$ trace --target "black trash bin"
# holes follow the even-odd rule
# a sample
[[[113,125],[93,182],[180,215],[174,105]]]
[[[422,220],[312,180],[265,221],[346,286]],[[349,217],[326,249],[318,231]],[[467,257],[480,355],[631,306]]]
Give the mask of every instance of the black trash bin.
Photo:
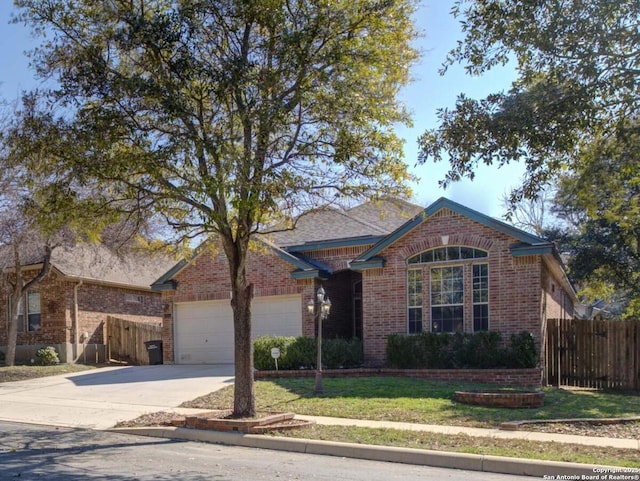
[[[147,341],[144,343],[148,353],[149,357],[149,365],[156,365],[163,364],[162,341],[160,340],[153,340],[151,341]]]

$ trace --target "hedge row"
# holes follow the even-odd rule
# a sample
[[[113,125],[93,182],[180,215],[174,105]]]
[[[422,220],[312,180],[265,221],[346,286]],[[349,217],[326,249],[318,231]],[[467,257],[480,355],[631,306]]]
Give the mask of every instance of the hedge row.
[[[301,337],[272,337],[264,336],[254,340],[254,367],[258,370],[275,370],[275,362],[271,355],[272,348],[279,348],[280,354],[278,361],[278,370],[316,369],[317,345],[315,338]],[[322,360],[323,368],[330,369],[352,368],[361,366],[363,362],[362,342],[355,338],[350,340],[342,339],[322,339]]]
[[[460,333],[453,334],[424,332],[419,334],[409,335],[402,335],[396,334],[388,336],[387,351],[387,363],[389,367],[403,369],[453,369],[457,368],[476,369],[503,368],[531,368],[536,366],[538,361],[538,355],[533,336],[527,332],[512,335],[509,345],[505,348],[501,348],[502,338],[498,332]]]

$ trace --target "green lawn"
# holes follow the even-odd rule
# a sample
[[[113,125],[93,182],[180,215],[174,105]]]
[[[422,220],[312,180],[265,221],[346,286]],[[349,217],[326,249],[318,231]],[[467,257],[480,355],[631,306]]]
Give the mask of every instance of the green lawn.
[[[638,416],[640,412],[640,396],[592,391],[545,388],[545,407],[534,409],[502,409],[467,405],[453,402],[455,390],[493,388],[489,385],[467,384],[432,381],[409,378],[373,377],[369,378],[324,378],[324,394],[317,396],[313,394],[314,380],[305,378],[267,380],[255,382],[257,410],[291,411],[300,414],[349,418],[494,428],[504,421],[569,418],[597,418]],[[184,407],[227,408],[232,406],[232,386],[223,390],[185,404]]]
[[[314,380],[310,378],[264,380],[255,383],[256,406],[259,411],[288,411],[300,414],[323,416],[493,428],[505,421],[591,417],[598,418],[638,416],[640,412],[640,395],[549,388],[545,390],[545,407],[533,409],[505,409],[463,405],[452,401],[455,390],[492,388],[492,386],[431,381],[407,378],[372,377],[368,378],[324,378],[324,394],[317,396],[313,394]],[[500,440],[459,435],[453,436],[424,432],[318,425],[308,428],[277,433],[282,436],[460,452],[467,453],[640,468],[640,456],[637,450],[630,450],[555,443],[544,443],[521,440]],[[183,406],[210,409],[229,409],[233,403],[233,386],[184,404]]]

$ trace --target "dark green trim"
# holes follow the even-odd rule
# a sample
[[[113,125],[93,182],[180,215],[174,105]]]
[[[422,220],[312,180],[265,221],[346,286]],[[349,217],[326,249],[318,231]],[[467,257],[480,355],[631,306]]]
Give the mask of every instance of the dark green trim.
[[[384,236],[362,236],[364,237],[340,239],[325,241],[310,242],[308,243],[283,247],[284,250],[288,252],[298,252],[322,250],[332,248],[351,247],[371,244],[375,244],[384,239]]]
[[[283,250],[272,245],[268,246],[282,259],[291,264],[299,270],[303,270],[303,271],[315,269],[315,266]]]
[[[315,270],[300,271],[296,271],[292,272],[291,277],[296,280],[303,279],[317,278],[321,280],[326,280],[330,278],[330,273],[324,270],[314,269]]]
[[[446,208],[485,226],[515,238],[526,244],[548,244],[548,242],[541,238],[528,233],[450,200],[442,197],[430,205],[421,213],[417,215],[387,236],[352,262],[352,265],[367,261],[375,256],[415,228],[425,220],[432,216],[440,210]]]
[[[151,285],[152,291],[162,291],[175,289],[176,285],[175,281],[171,281],[172,277],[185,267],[189,263],[184,259],[180,261],[173,267]]]
[[[177,286],[177,282],[174,280],[169,280],[161,284],[155,283],[151,286],[151,287],[153,291],[159,292],[163,291],[176,290]]]
[[[554,245],[549,243],[542,245],[532,245],[520,244],[512,245],[510,248],[513,257],[517,257],[533,255],[545,255],[554,253]]]
[[[385,259],[380,257],[375,258],[366,260],[367,261],[352,261],[349,265],[350,269],[355,271],[359,271],[364,270],[384,267],[385,263]]]

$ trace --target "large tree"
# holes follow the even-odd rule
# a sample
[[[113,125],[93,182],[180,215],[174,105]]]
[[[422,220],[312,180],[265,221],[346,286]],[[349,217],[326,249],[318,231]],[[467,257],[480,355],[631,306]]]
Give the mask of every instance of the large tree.
[[[151,219],[142,216],[141,209],[130,201],[122,202],[108,195],[108,188],[97,195],[86,185],[80,186],[65,172],[49,172],[41,167],[48,163],[43,150],[30,150],[29,157],[24,157],[23,143],[31,143],[29,133],[33,132],[33,126],[23,114],[14,107],[6,106],[1,115],[0,144],[0,281],[7,292],[9,303],[7,338],[6,365],[14,365],[20,314],[26,322],[28,314],[28,292],[36,287],[49,273],[52,255],[56,249],[73,246],[77,242],[99,241],[114,252],[132,244],[142,235],[148,237]]]
[[[616,304],[628,316],[638,317],[640,313],[640,127],[636,122],[625,129],[626,135],[621,135],[613,139],[603,135],[594,138],[580,149],[580,164],[575,171],[561,176],[558,191],[554,200],[554,210],[558,216],[572,226],[571,233],[560,240],[569,257],[570,274],[581,286],[581,292],[588,301],[603,299]]]
[[[640,104],[640,2],[635,0],[458,0],[451,12],[460,19],[464,37],[450,53],[443,70],[455,63],[462,63],[470,75],[481,75],[493,67],[509,63],[516,66],[518,77],[508,92],[497,92],[481,100],[470,99],[461,93],[454,109],[439,110],[440,126],[424,133],[420,140],[421,160],[449,158],[450,170],[443,181],[445,185],[466,176],[472,178],[479,163],[500,165],[516,161],[525,162],[526,177],[522,187],[514,191],[513,201],[523,196],[531,198],[562,169],[571,168],[580,162],[578,143],[594,135],[618,135],[624,129],[625,121],[637,117]]]
[[[49,169],[70,172],[79,180],[92,178],[128,197],[149,199],[180,236],[215,235],[228,259],[235,338],[235,416],[250,416],[255,413],[251,327],[251,288],[246,277],[246,261],[250,238],[265,227],[286,227],[291,219],[305,209],[350,198],[403,193],[409,176],[401,155],[401,143],[392,131],[395,125],[408,122],[407,112],[397,99],[398,89],[408,81],[409,64],[414,60],[411,0],[113,0],[104,2],[84,0],[14,0],[21,11],[19,18],[48,39],[32,55],[40,75],[54,77],[60,86],[50,93],[50,98],[65,109],[57,118],[30,112],[36,132],[49,131],[42,142],[31,142],[28,148],[49,150]]]

